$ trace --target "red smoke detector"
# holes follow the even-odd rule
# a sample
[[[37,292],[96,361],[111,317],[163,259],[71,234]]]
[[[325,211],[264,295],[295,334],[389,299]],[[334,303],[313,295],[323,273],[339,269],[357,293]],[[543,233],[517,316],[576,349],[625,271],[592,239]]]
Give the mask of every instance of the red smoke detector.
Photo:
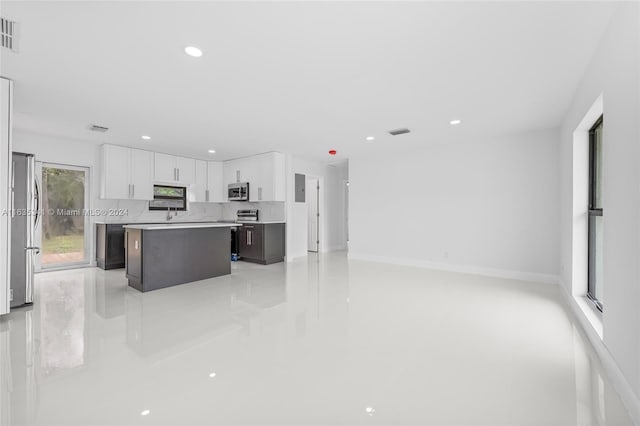
[[[328,153],[331,155],[336,155],[337,153],[337,151],[332,149],[333,150],[329,150]]]

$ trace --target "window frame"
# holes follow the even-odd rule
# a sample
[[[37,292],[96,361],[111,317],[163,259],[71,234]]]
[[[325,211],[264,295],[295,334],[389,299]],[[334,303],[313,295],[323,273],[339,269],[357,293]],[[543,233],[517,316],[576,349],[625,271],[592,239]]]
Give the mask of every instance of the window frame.
[[[602,140],[599,152],[597,148],[596,132],[599,127],[603,127],[603,114],[594,122],[588,133],[589,137],[589,182],[588,229],[588,246],[587,297],[601,313],[603,310],[602,302],[596,297],[596,275],[595,267],[596,261],[596,245],[595,226],[592,226],[592,222],[603,216],[603,210],[602,206],[597,205],[597,189],[602,189],[601,184],[598,180],[598,157],[602,155]]]
[[[179,211],[187,211],[187,188],[180,186],[164,185],[154,184],[154,199],[149,202],[149,211],[166,211],[170,210]],[[180,189],[183,191],[183,195],[180,197],[175,196],[171,196],[155,195],[155,187],[169,188]],[[153,206],[152,203],[157,200],[178,200],[182,201],[183,207],[178,208],[170,207],[163,207]]]

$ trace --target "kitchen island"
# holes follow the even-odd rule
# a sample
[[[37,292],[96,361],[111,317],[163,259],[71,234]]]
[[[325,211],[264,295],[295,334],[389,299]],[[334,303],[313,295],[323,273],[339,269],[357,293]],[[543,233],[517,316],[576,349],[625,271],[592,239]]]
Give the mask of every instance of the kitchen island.
[[[209,222],[205,223],[143,224],[125,224],[126,277],[130,286],[142,292],[154,290],[229,274],[231,273],[230,254],[231,227],[238,227],[243,225],[234,223]]]

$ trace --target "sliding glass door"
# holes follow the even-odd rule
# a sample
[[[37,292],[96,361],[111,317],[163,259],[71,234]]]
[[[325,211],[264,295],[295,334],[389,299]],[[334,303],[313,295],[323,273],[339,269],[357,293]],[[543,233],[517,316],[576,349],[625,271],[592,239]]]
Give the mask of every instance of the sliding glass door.
[[[89,207],[89,174],[87,168],[56,164],[43,163],[40,177],[42,184],[42,198],[41,202],[42,210],[40,267],[43,269],[85,265],[89,263],[90,257],[89,242],[89,217],[86,213]]]

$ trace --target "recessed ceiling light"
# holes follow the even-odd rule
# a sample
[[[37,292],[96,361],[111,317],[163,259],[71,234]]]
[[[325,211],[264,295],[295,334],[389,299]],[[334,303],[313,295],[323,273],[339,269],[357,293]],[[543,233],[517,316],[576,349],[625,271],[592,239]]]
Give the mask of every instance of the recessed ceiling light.
[[[151,137],[147,135],[144,135],[140,137],[144,140],[150,140],[151,138]]]
[[[143,416],[145,416],[149,414],[150,414],[150,410],[143,410],[140,414]]]
[[[210,373],[209,376],[210,378],[214,378],[216,375],[216,373]]]
[[[207,151],[209,152],[207,153],[214,154],[217,152],[215,150],[211,149]]]
[[[193,57],[201,57],[203,54],[202,50],[194,46],[189,46],[185,47],[185,53]]]
[[[458,119],[454,119],[456,120],[451,120],[450,123],[452,125],[456,125],[461,124],[462,121]]]
[[[373,416],[375,412],[375,408],[371,407],[366,407],[365,411],[369,416]]]
[[[371,141],[375,140],[375,137],[371,136],[369,136],[365,138],[367,141]]]

